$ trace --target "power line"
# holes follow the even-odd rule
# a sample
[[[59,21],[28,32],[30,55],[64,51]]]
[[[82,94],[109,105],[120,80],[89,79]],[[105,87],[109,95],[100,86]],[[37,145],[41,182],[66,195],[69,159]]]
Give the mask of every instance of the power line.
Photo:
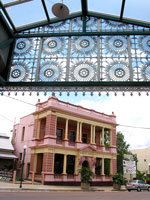
[[[35,107],[37,106],[33,104],[19,99],[5,95],[4,94],[5,97],[18,101]]]
[[[1,117],[13,123],[13,121],[9,119],[5,116],[1,114],[0,115]]]
[[[132,128],[145,129],[150,129],[150,128],[146,127],[139,127],[126,125],[117,125],[120,126]]]
[[[23,103],[36,107],[36,105],[22,100],[12,97],[5,95],[4,94],[5,97],[10,98],[12,99],[20,102]],[[130,128],[144,129],[148,129],[146,130],[150,129],[150,127],[139,127],[135,126],[123,125],[119,124],[118,126],[120,126]],[[44,109],[45,108],[40,105],[39,107]],[[7,119],[5,116],[3,117]],[[8,119],[8,120],[12,122],[12,121]]]

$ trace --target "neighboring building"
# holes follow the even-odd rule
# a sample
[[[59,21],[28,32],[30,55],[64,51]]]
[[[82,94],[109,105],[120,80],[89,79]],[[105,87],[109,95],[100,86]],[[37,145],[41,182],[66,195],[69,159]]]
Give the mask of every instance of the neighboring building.
[[[113,112],[112,115],[108,115],[78,106],[58,100],[55,96],[51,96],[48,101],[41,103],[39,100],[36,106],[36,111],[30,115],[21,118],[20,123],[14,126],[13,142],[16,152],[16,153],[20,160],[22,159],[23,146],[26,145],[27,149],[25,160],[24,175],[27,177],[32,178],[34,173],[34,180],[40,181],[44,184],[66,184],[79,185],[80,181],[79,169],[83,166],[89,167],[95,173],[95,177],[91,180],[93,185],[112,185],[112,174],[116,173],[117,168],[116,167],[116,117]]]
[[[147,174],[150,174],[150,148],[146,148],[144,149],[137,149],[131,150],[132,153],[137,155],[137,161],[138,159],[137,166],[137,170],[144,172]]]
[[[8,136],[4,133],[0,133],[0,171],[9,171],[14,169],[15,167],[15,162],[17,158],[14,153],[14,149],[12,145],[10,139],[9,141],[9,136]]]

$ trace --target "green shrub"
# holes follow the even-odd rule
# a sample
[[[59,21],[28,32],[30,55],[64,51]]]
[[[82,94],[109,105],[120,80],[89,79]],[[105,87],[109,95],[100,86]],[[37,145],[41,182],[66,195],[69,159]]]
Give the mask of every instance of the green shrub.
[[[90,168],[86,167],[82,167],[79,171],[79,172],[81,175],[80,179],[81,177],[81,182],[86,183],[88,183],[94,175],[94,174],[91,170]]]
[[[115,174],[111,177],[113,178],[113,183],[121,185],[124,185],[128,182],[126,178],[124,178],[122,174]]]

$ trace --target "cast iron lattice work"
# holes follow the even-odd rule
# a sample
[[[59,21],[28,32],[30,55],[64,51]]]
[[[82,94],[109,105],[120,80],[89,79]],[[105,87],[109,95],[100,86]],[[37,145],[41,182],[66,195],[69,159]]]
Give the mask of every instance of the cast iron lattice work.
[[[94,36],[88,35],[75,36],[75,32],[82,32],[83,24],[82,18],[78,17],[73,19],[64,21],[25,31],[19,34],[19,37],[16,41],[11,65],[11,69],[9,78],[9,82],[30,82],[49,83],[56,82],[64,84],[65,83],[82,82],[87,82],[94,83],[117,82],[146,82],[150,80],[150,36],[134,34],[134,35],[129,34],[119,35],[120,31],[138,31],[140,30],[145,31],[150,29],[134,25],[91,17],[86,17],[86,29],[87,33],[93,30],[93,35]],[[94,32],[99,32],[97,31],[106,32],[116,31],[117,35],[103,34],[94,34]],[[102,87],[83,87],[83,90],[103,90]],[[64,91],[67,89],[58,85],[55,89]],[[68,36],[62,36],[60,35],[65,32],[71,32],[72,34]],[[46,37],[46,34],[53,32],[53,35]],[[74,87],[68,87],[68,90],[74,90]],[[37,36],[43,32],[45,36]],[[30,90],[37,90],[34,86]],[[80,91],[82,87],[75,89]],[[117,90],[112,88],[106,90]],[[46,88],[42,90],[48,90],[48,87]],[[128,90],[127,86],[124,90]],[[26,38],[26,34],[29,36]]]

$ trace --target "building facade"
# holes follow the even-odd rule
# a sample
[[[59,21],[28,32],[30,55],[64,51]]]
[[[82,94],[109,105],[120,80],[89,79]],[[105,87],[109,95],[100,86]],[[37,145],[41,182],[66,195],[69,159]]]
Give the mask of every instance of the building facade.
[[[15,169],[15,165],[17,157],[14,153],[14,149],[12,145],[10,139],[9,141],[9,136],[4,133],[0,133],[0,172],[5,171],[5,172],[12,171]]]
[[[93,185],[112,185],[112,176],[116,171],[116,124],[116,117],[113,112],[112,115],[108,115],[68,103],[58,100],[54,95],[45,102],[38,101],[35,112],[30,115],[25,117],[20,120],[20,124],[14,126],[15,137],[13,137],[13,142],[18,156],[22,159],[23,146],[26,145],[27,149],[25,160],[24,175],[37,181],[40,181],[44,184],[49,184],[80,185],[80,177],[79,170],[83,167],[88,167],[96,174],[92,180]]]
[[[142,171],[140,172],[144,172],[149,175],[150,175],[150,148],[146,148],[142,149],[134,149],[130,151],[134,154],[136,154],[138,162],[137,163],[137,170]]]

